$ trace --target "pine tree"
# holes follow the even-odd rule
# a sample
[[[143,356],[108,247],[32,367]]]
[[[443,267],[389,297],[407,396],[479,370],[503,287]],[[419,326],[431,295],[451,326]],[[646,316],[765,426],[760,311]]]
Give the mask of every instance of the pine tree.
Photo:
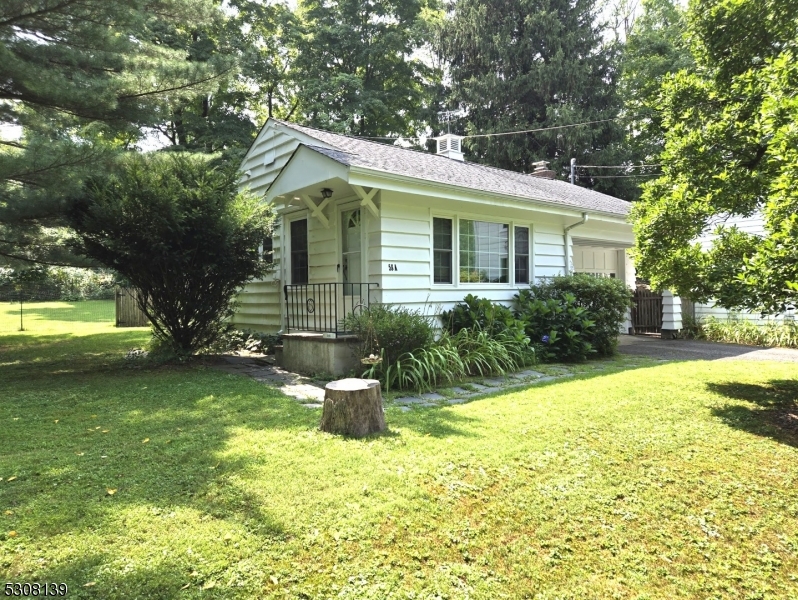
[[[499,167],[522,172],[532,172],[534,161],[549,160],[552,168],[563,176],[567,175],[571,157],[581,164],[617,164],[627,159],[622,144],[622,129],[615,120],[621,104],[617,95],[616,44],[603,44],[601,28],[596,25],[595,0],[461,0],[450,7],[451,13],[441,37],[440,50],[451,66],[451,103],[465,110],[466,114],[459,126],[461,132],[472,135],[545,128],[592,121],[601,122],[579,127],[497,137],[469,138],[464,145],[469,159]],[[581,171],[580,183],[623,195],[617,188],[625,184],[606,179],[591,180],[587,171]]]
[[[7,260],[60,262],[71,259],[64,249],[63,197],[78,188],[86,175],[102,171],[114,152],[134,146],[148,126],[155,124],[170,99],[183,91],[210,85],[228,65],[187,60],[185,51],[171,48],[164,33],[169,30],[189,32],[213,22],[221,13],[211,0],[16,0],[0,5],[0,122],[4,136],[0,145],[0,255]]]

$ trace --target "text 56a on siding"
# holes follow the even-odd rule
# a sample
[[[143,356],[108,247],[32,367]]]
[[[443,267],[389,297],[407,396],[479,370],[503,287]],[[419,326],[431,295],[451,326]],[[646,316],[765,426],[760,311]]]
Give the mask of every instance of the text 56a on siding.
[[[389,263],[388,266],[388,270],[391,272],[398,271],[398,265],[393,263]]]

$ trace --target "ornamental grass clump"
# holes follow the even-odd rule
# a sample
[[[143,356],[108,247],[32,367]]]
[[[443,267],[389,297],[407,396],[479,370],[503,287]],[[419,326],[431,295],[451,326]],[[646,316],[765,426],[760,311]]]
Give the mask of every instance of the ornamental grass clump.
[[[362,376],[380,380],[384,390],[428,390],[438,385],[455,383],[474,376],[480,377],[502,375],[535,363],[535,350],[523,329],[523,324],[517,321],[506,307],[469,295],[464,302],[442,316],[445,324],[437,341],[433,339],[434,331],[428,317],[419,311],[387,305],[375,305],[345,320],[345,327],[357,335],[357,350],[364,365],[370,365]]]

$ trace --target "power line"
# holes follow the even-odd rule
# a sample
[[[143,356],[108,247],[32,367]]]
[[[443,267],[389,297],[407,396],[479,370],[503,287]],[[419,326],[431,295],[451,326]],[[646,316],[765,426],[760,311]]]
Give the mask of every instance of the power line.
[[[584,176],[587,178],[592,179],[615,178],[623,178],[644,177],[661,176],[661,173],[643,173],[645,174],[622,175],[613,175],[591,176]]]
[[[643,164],[641,165],[576,165],[580,168],[612,169],[625,169],[648,168],[655,168],[662,167],[664,164]]]
[[[614,117],[616,118],[611,118],[578,123],[556,126],[542,128],[523,130],[504,132],[482,134],[464,135],[463,138],[476,138],[498,136],[511,135],[523,133],[528,133],[539,132],[562,129],[580,126],[613,121],[620,119],[622,117]]]
[[[511,135],[526,133],[542,132],[569,128],[593,124],[602,123],[619,120],[626,117],[617,117],[590,121],[570,124],[547,127],[531,129],[481,134],[476,134],[457,136],[464,139]],[[385,140],[393,140],[404,139],[410,141],[418,141],[420,138],[409,138],[401,136],[396,137],[386,136],[354,136],[362,139]]]

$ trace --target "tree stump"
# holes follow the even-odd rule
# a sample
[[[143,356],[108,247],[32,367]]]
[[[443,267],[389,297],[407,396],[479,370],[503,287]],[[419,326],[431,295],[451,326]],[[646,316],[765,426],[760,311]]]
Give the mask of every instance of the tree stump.
[[[356,437],[363,437],[370,434],[382,431],[386,428],[383,409],[380,384],[378,380],[349,378],[328,383],[325,387],[325,397],[320,427],[322,431]]]

